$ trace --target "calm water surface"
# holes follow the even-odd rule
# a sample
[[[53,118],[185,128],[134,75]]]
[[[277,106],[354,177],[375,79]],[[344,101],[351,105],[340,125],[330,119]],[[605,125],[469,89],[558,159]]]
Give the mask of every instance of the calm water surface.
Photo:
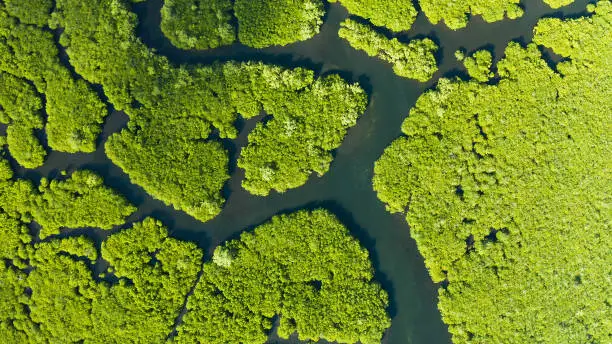
[[[162,220],[176,237],[197,242],[210,256],[216,246],[229,239],[238,237],[242,231],[254,228],[276,214],[290,212],[298,209],[324,207],[334,212],[369,251],[377,272],[376,277],[390,294],[392,325],[384,337],[384,343],[395,344],[426,343],[450,343],[450,337],[437,308],[437,286],[432,283],[402,215],[389,215],[373,191],[371,185],[374,163],[390,143],[401,135],[400,126],[421,93],[434,86],[439,76],[463,76],[461,67],[454,58],[454,51],[461,48],[470,51],[484,47],[494,52],[496,60],[502,57],[503,51],[509,41],[530,42],[535,22],[543,16],[573,16],[584,13],[587,1],[583,0],[557,11],[551,9],[538,0],[526,1],[524,17],[518,20],[486,24],[478,17],[474,18],[466,29],[453,32],[442,25],[431,25],[421,13],[412,30],[397,37],[403,41],[426,36],[432,38],[442,47],[439,54],[440,69],[429,83],[420,83],[397,77],[389,65],[350,48],[337,34],[340,23],[349,14],[338,4],[329,6],[321,33],[312,39],[291,45],[257,50],[238,45],[207,51],[183,51],[173,47],[159,30],[161,0],[152,0],[134,7],[140,18],[138,34],[145,43],[175,63],[209,63],[220,60],[261,61],[292,67],[303,66],[315,70],[318,74],[339,73],[346,79],[359,82],[370,93],[370,105],[355,127],[351,129],[342,145],[337,151],[329,172],[321,178],[313,176],[305,186],[280,194],[274,193],[267,197],[252,196],[240,187],[244,172],[234,166],[241,148],[246,145],[248,132],[256,125],[255,119],[239,123],[240,135],[235,141],[225,141],[232,156],[232,176],[225,188],[227,203],[222,213],[208,223],[202,223],[151,198],[141,188],[130,183],[129,178],[104,155],[103,145],[108,136],[124,127],[129,118],[118,111],[108,117],[96,152],[91,154],[68,154],[51,152],[44,166],[35,170],[17,169],[19,175],[36,180],[43,176],[56,178],[61,170],[91,169],[103,175],[107,184],[124,193],[140,210],[129,219],[135,221],[152,215]],[[287,342],[271,337],[270,343]],[[106,235],[101,231],[95,231],[99,239]],[[546,54],[551,61],[556,57]]]

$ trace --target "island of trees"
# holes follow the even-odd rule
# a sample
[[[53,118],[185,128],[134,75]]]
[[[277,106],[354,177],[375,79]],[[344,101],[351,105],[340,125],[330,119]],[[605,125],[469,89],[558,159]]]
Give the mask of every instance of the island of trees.
[[[367,97],[357,84],[349,84],[335,75],[315,80],[313,72],[301,68],[289,69],[257,63],[229,63],[209,65],[173,66],[166,58],[155,54],[135,37],[136,17],[123,2],[108,0],[58,0],[51,20],[52,28],[62,28],[60,43],[65,46],[71,63],[77,72],[90,82],[102,85],[109,100],[116,109],[125,111],[131,118],[128,127],[108,140],[105,147],[107,155],[129,175],[131,180],[156,198],[205,222],[219,213],[224,203],[221,193],[222,186],[229,177],[227,150],[211,134],[214,127],[221,138],[234,138],[238,134],[234,124],[239,116],[250,118],[264,111],[274,119],[259,125],[251,135],[240,159],[240,166],[245,169],[246,178],[243,184],[248,191],[262,196],[273,190],[281,192],[304,184],[311,173],[323,175],[327,170],[332,159],[331,151],[340,144],[348,128],[356,124],[356,119],[365,109]]]
[[[369,20],[374,26],[385,27],[395,32],[408,31],[416,19],[417,13],[412,1],[408,0],[329,0],[330,3],[340,2],[346,8],[350,14]]]
[[[491,70],[493,59],[492,53],[487,50],[479,50],[475,52],[470,56],[465,56],[465,53],[460,50],[455,52],[456,58],[460,61],[462,61],[467,72],[470,77],[475,80],[482,82],[486,82],[491,79],[494,75]]]
[[[609,155],[612,76],[609,61],[611,54],[612,2],[601,1],[588,7],[591,15],[575,19],[542,18],[535,28],[533,43],[526,46],[511,42],[495,68],[500,80],[491,85],[477,82],[482,69],[469,81],[441,79],[436,88],[422,95],[401,128],[405,135],[392,143],[375,165],[374,188],[390,212],[403,212],[434,281],[441,282],[439,307],[456,343],[603,343],[609,341],[609,290],[611,236],[609,229],[609,196],[612,192],[609,170]],[[553,70],[542,57],[538,45],[548,48],[564,58]],[[477,65],[490,65],[488,54],[475,54],[475,60]]]
[[[242,44],[257,48],[261,48],[276,45],[285,45],[311,38],[319,32],[324,12],[322,0],[274,0],[262,1],[240,0],[216,0],[210,1],[188,0],[170,0],[165,2],[161,12],[161,29],[172,44],[181,49],[207,49],[232,44],[238,39]]]
[[[387,294],[373,279],[373,271],[368,254],[333,215],[323,209],[277,216],[253,231],[242,233],[239,240],[234,240],[216,248],[212,260],[204,264],[202,276],[187,304],[188,310],[178,331],[178,343],[204,342],[209,343],[266,343],[269,330],[273,327],[272,319],[278,316],[280,322],[276,333],[283,339],[297,332],[300,340],[306,341],[323,339],[343,343],[379,343],[386,328],[390,327],[390,320],[385,310],[388,304]]]
[[[340,37],[348,41],[351,46],[356,49],[365,51],[370,56],[374,56],[393,64],[393,71],[400,76],[417,80],[423,82],[429,80],[438,69],[435,54],[439,47],[429,38],[411,40],[408,44],[398,41],[397,38],[389,39],[384,35],[374,30],[374,28],[351,19],[348,19],[341,23],[341,27],[338,33]]]
[[[89,171],[76,171],[66,180],[54,181],[42,180],[37,191],[30,181],[14,177],[7,160],[0,159],[0,249],[0,334],[7,343],[81,342],[88,343],[163,343],[170,337],[181,343],[221,343],[236,342],[265,343],[272,329],[274,317],[280,316],[279,336],[287,337],[296,332],[302,340],[322,338],[343,343],[377,343],[390,325],[387,294],[373,279],[373,271],[368,254],[333,215],[325,210],[305,211],[274,217],[267,223],[217,248],[211,260],[203,264],[203,253],[195,244],[171,238],[162,223],[149,217],[125,229],[117,229],[136,208],[104,185],[100,177]],[[98,246],[89,236],[71,230],[83,227],[114,229]],[[182,322],[178,320],[186,302],[187,311]],[[34,223],[41,227],[39,233],[32,231]]]
[[[217,247],[209,258],[196,244],[173,238],[162,222],[139,213],[126,197],[109,187],[98,173],[87,169],[49,174],[31,170],[43,166],[50,151],[90,153],[99,148],[138,185],[155,198],[204,222],[221,213],[225,200],[221,192],[231,170],[226,140],[238,137],[237,120],[267,115],[248,135],[248,143],[241,151],[236,165],[246,172],[241,186],[253,195],[263,196],[303,186],[311,175],[328,173],[335,150],[366,109],[369,100],[365,90],[335,74],[316,75],[313,70],[275,66],[258,62],[221,62],[208,65],[175,65],[149,48],[135,35],[138,20],[130,5],[143,0],[0,0],[0,124],[7,129],[0,137],[0,336],[6,343],[165,343],[265,343],[273,332],[283,339],[295,334],[303,341],[327,340],[342,343],[379,343],[391,324],[388,295],[376,281],[369,254],[334,215],[325,209],[295,211],[277,216]],[[610,152],[612,2],[601,0],[587,6],[589,14],[573,19],[544,18],[537,23],[532,44],[510,43],[496,64],[490,51],[456,52],[470,79],[442,78],[420,97],[401,127],[403,135],[390,144],[374,166],[373,187],[390,212],[403,213],[433,281],[439,284],[439,309],[456,343],[604,343],[610,340],[610,258]],[[211,49],[236,43],[258,48],[290,44],[316,36],[322,24],[325,4],[322,0],[166,0],[161,11],[161,30],[180,49]],[[453,30],[465,27],[473,14],[491,22],[524,15],[519,0],[419,0],[416,8],[412,1],[370,0],[327,0],[341,3],[353,17],[344,20],[338,34],[353,47],[392,64],[396,75],[425,82],[435,75],[437,45],[428,37],[402,43],[401,32],[411,29],[419,6],[432,23],[442,22]],[[110,108],[127,113],[130,122],[101,145],[99,137]],[[555,9],[574,0],[542,0]],[[547,61],[543,48],[561,56],[560,62]]]
[[[93,152],[96,147],[96,140],[101,131],[101,125],[108,112],[105,105],[87,82],[71,73],[60,61],[58,48],[51,32],[41,27],[49,18],[49,1],[20,1],[14,0],[0,5],[0,70],[34,86],[37,93],[29,97],[38,97],[38,93],[45,95],[45,111],[48,118],[45,126],[49,147],[57,151],[70,152]],[[30,153],[38,156],[38,162],[45,158],[40,149],[34,149],[30,140]],[[14,130],[21,130],[24,136],[32,129],[41,128],[27,128],[23,125],[16,125]],[[36,162],[23,162],[31,166]]]

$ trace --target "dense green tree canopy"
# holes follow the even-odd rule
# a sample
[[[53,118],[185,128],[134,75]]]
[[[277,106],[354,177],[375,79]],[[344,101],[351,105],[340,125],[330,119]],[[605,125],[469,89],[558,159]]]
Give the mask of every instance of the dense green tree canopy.
[[[53,0],[4,0],[7,12],[12,16],[19,19],[20,22],[26,24],[32,24],[42,27],[47,25],[53,5]]]
[[[356,85],[347,85],[339,76],[334,75],[317,80],[302,91],[284,94],[278,99],[264,99],[265,112],[273,114],[273,118],[265,123],[259,123],[248,136],[249,144],[242,151],[237,165],[245,170],[245,178],[242,184],[244,188],[253,194],[265,196],[272,190],[280,192],[303,185],[314,171],[320,176],[327,172],[333,159],[331,151],[340,145],[348,128],[354,126],[360,114],[364,112],[367,102],[367,97],[364,91]]]
[[[157,121],[138,121],[139,127],[133,128],[135,122],[130,121],[130,129],[110,137],[106,145],[106,152],[110,159],[129,174],[131,181],[143,187],[154,197],[162,200],[202,221],[213,218],[220,212],[224,202],[220,192],[229,176],[228,171],[228,154],[219,142],[204,141],[209,136],[210,128],[208,123],[200,119],[176,119]]]
[[[208,49],[231,44],[235,41],[237,36],[242,44],[257,48],[262,48],[277,45],[283,46],[292,43],[309,39],[318,33],[321,25],[324,8],[322,0],[278,0],[258,1],[238,0],[234,1],[228,0],[198,1],[192,0],[166,0],[161,12],[162,19],[161,26],[163,32],[175,46],[184,49]]]
[[[1,301],[0,332],[11,343],[83,342],[88,343],[163,343],[171,331],[189,290],[195,282],[201,267],[202,252],[192,243],[182,242],[168,237],[167,230],[158,221],[147,219],[131,228],[112,235],[102,243],[101,256],[110,266],[97,278],[92,277],[92,269],[98,258],[98,252],[93,242],[83,237],[71,237],[30,244],[32,239],[23,225],[17,220],[0,212],[0,230],[3,240],[0,244],[0,258],[11,260],[11,264],[0,269],[0,276],[3,282],[0,286]],[[108,283],[111,275],[116,282]]]
[[[23,179],[11,180],[12,174],[9,167],[5,166],[8,170],[4,173],[5,177],[0,183],[0,207],[7,213],[19,219],[25,223],[35,222],[41,226],[40,238],[59,233],[60,228],[98,227],[104,229],[109,229],[124,222],[125,218],[136,210],[126,199],[104,185],[102,178],[90,171],[76,171],[66,180],[55,180],[49,181],[43,177],[37,190],[32,182]]]
[[[416,19],[417,12],[411,0],[329,0],[329,2],[340,2],[352,14],[367,19],[374,25],[385,27],[396,32],[405,31],[409,30]]]
[[[233,2],[230,0],[209,0],[205,1],[197,0],[165,0],[161,12],[161,29],[165,35],[171,42],[175,46],[182,49],[207,49],[232,44],[236,38],[236,30],[233,25],[232,18]]]
[[[377,283],[373,282],[373,271],[368,258],[368,254],[333,215],[324,210],[305,211],[279,216],[249,232],[242,233],[240,240],[233,240],[216,249],[212,260],[204,265],[203,274],[187,305],[188,310],[179,329],[178,343],[204,342],[209,343],[265,343],[275,315],[280,317],[279,336],[286,338],[297,330],[300,340],[316,340],[323,339],[345,343],[379,343],[385,329],[390,326],[390,320],[384,311],[388,303],[386,294]]]
[[[98,199],[95,206],[76,199],[74,206],[56,200],[72,193],[87,195],[99,189],[100,178],[87,171],[77,172],[65,182],[41,182],[40,195],[28,181],[12,179],[12,172],[4,160],[0,160],[0,258],[4,263],[0,267],[0,335],[11,343],[81,342],[86,343],[161,343],[166,341],[187,301],[188,311],[176,341],[189,343],[265,342],[275,315],[281,315],[279,334],[284,338],[297,331],[302,339],[325,338],[343,343],[377,343],[390,322],[385,310],[388,303],[386,292],[374,281],[368,254],[333,215],[323,210],[307,211],[276,217],[269,222],[216,249],[211,261],[202,266],[203,253],[194,244],[169,237],[167,229],[158,221],[149,218],[110,235],[98,246],[88,238],[71,234],[66,237],[35,238],[26,225],[33,220],[46,227],[53,222],[69,223],[73,220],[61,219],[57,207],[88,208],[91,213],[105,211],[98,205],[113,201]],[[93,276],[94,266],[102,266],[102,273]],[[81,217],[93,216],[80,212]],[[91,225],[106,226],[100,222]]]
[[[482,82],[486,82],[495,75],[491,72],[491,68],[493,59],[492,53],[487,50],[480,50],[475,52],[470,56],[464,58],[463,61],[465,67],[470,77],[478,81]]]
[[[0,5],[0,70],[33,83],[38,91],[46,96],[46,104],[45,108],[48,118],[46,129],[49,146],[55,150],[67,152],[94,152],[96,145],[96,140],[100,132],[103,121],[107,114],[106,106],[84,80],[73,77],[68,69],[59,60],[57,47],[51,32],[42,28],[25,24],[22,16],[26,13],[33,14],[45,1],[29,1],[22,2],[10,1]],[[9,13],[15,13],[19,18],[12,17]],[[24,128],[21,133],[27,134]]]
[[[460,1],[450,0],[419,0],[419,4],[422,10],[430,21],[435,24],[443,20],[447,27],[456,30],[465,27],[469,19],[469,15],[481,15],[486,22],[493,22],[502,20],[506,18],[514,19],[522,16],[523,11],[519,4],[520,0],[464,0]]]
[[[403,212],[434,281],[446,281],[440,290],[439,307],[456,343],[527,343],[535,341],[546,343],[602,343],[608,341],[611,332],[609,295],[610,255],[612,240],[608,226],[611,188],[609,148],[612,107],[612,71],[609,60],[612,53],[609,35],[612,29],[612,3],[601,0],[597,6],[589,5],[592,16],[575,19],[542,19],[535,28],[534,42],[548,48],[567,59],[556,65],[557,73],[543,60],[535,43],[524,47],[511,42],[497,68],[501,80],[495,85],[466,81],[441,79],[436,89],[422,95],[401,128],[406,136],[394,141],[375,165],[374,187],[391,212]]]
[[[21,165],[27,168],[35,168],[42,165],[46,156],[46,151],[36,136],[34,130],[43,128],[43,120],[41,115],[42,103],[40,98],[33,87],[27,81],[18,78],[6,73],[0,72],[0,123],[8,125],[6,142],[10,152],[14,159]]]
[[[339,37],[346,39],[353,48],[365,51],[370,56],[374,56],[393,64],[393,71],[400,76],[413,79],[424,82],[430,79],[437,70],[437,65],[434,53],[438,50],[438,46],[429,38],[411,40],[408,44],[400,42],[395,38],[389,39],[380,33],[376,32],[374,28],[351,19],[348,19],[341,23],[341,27],[339,31]]]
[[[551,7],[553,8],[557,8],[568,5],[574,2],[574,0],[542,0],[546,3]]]
[[[286,45],[293,42],[306,40],[317,34],[323,22],[322,17],[324,13],[322,0],[269,0],[265,1],[235,0],[234,11],[238,21],[238,35],[240,42],[248,46],[259,48],[274,45]]]
[[[203,221],[208,220],[218,214],[224,202],[219,192],[227,178],[227,151],[209,136],[211,126],[218,130],[219,136],[233,138],[237,133],[234,124],[239,115],[245,118],[256,116],[263,110],[279,119],[280,125],[287,119],[295,121],[295,138],[263,142],[257,137],[277,132],[275,119],[251,135],[240,164],[247,172],[246,188],[255,194],[266,194],[272,188],[281,191],[304,184],[308,175],[314,171],[322,174],[327,171],[331,151],[339,145],[348,127],[353,126],[357,117],[365,108],[365,96],[362,90],[337,78],[315,80],[312,72],[300,68],[288,69],[256,63],[233,63],[174,67],[165,58],[154,54],[134,36],[135,17],[121,1],[87,0],[84,6],[83,1],[58,0],[53,24],[63,29],[61,42],[65,47],[77,72],[91,82],[102,84],[106,95],[116,108],[127,111],[131,122],[122,133],[113,135],[106,144],[106,151],[110,158],[128,174],[133,182],[138,184],[155,197]],[[274,147],[274,155],[258,162],[272,143],[283,141],[283,150]],[[310,147],[310,151],[301,151],[296,156],[296,149],[287,143]],[[261,171],[270,170],[277,175],[265,179]],[[307,106],[298,102],[308,101]]]

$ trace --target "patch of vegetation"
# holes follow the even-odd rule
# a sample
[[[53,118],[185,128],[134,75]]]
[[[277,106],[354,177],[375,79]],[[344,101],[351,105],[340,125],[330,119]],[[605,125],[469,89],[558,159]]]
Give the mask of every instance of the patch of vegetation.
[[[206,1],[194,0],[166,0],[161,10],[161,29],[170,42],[177,47],[183,49],[209,49],[232,44],[236,39],[236,30],[232,23],[232,17],[233,4],[232,0],[210,0]]]
[[[574,2],[574,0],[544,0],[544,2],[550,6],[552,8],[558,8],[569,5],[570,4]]]
[[[75,171],[68,180],[56,180],[48,181],[45,177],[41,180],[37,191],[32,182],[25,180],[11,180],[12,174],[10,167],[6,166],[7,170],[2,182],[0,182],[0,206],[4,212],[26,223],[34,222],[41,226],[40,238],[59,233],[60,229],[67,228],[95,227],[103,229],[110,229],[123,223],[126,217],[133,213],[136,209],[123,197],[104,185],[102,178],[90,171]]]
[[[265,342],[274,316],[281,315],[280,335],[284,338],[297,331],[303,340],[323,338],[344,343],[377,343],[391,323],[385,309],[388,304],[387,294],[373,279],[373,271],[368,254],[333,215],[324,210],[306,211],[275,217],[269,222],[216,249],[212,260],[202,267],[203,253],[193,244],[168,237],[168,231],[160,222],[150,218],[109,236],[99,246],[83,236],[35,240],[27,226],[33,219],[43,225],[58,222],[58,206],[74,207],[62,201],[69,198],[86,208],[75,193],[87,195],[98,188],[100,178],[89,172],[76,172],[65,182],[41,182],[40,193],[26,180],[11,180],[12,172],[4,160],[0,160],[0,259],[5,263],[0,265],[0,329],[4,339],[12,343],[33,342],[76,342],[101,343],[112,337],[112,342],[161,343],[171,333],[187,297],[189,310],[175,340],[188,343]],[[102,272],[95,277],[91,271],[102,263]],[[103,212],[104,200],[98,199],[96,210]],[[195,286],[195,293],[188,297],[189,292]]]
[[[43,27],[47,25],[53,5],[53,0],[4,0],[7,12],[12,16],[19,19],[20,22],[24,24],[31,24]]]
[[[146,219],[131,228],[110,236],[102,243],[101,256],[110,266],[98,277],[92,277],[92,269],[98,257],[98,253],[93,242],[83,237],[71,237],[30,244],[32,239],[20,222],[0,212],[0,231],[5,239],[0,244],[0,258],[12,260],[10,265],[1,264],[0,273],[3,283],[0,319],[4,338],[13,343],[38,342],[77,342],[84,341],[89,343],[116,342],[160,343],[166,340],[183,305],[186,295],[195,282],[201,267],[202,252],[192,243],[183,242],[168,237],[167,229],[154,219]],[[112,276],[117,282],[106,283],[107,276]],[[26,288],[31,292],[25,293]]]
[[[315,172],[320,176],[327,172],[333,159],[331,152],[340,145],[348,129],[356,124],[357,119],[365,110],[367,103],[367,96],[363,90],[356,85],[347,85],[339,76],[334,75],[317,80],[302,91],[284,94],[282,99],[264,99],[264,108],[266,112],[273,114],[273,118],[265,123],[259,123],[248,137],[249,144],[242,151],[237,165],[245,170],[245,178],[242,183],[243,187],[253,194],[265,196],[272,190],[282,192],[305,184],[309,176]]]
[[[153,196],[202,221],[206,221],[214,217],[221,211],[224,201],[220,191],[229,178],[228,169],[229,160],[227,152],[219,142],[205,140],[211,131],[208,122],[200,119],[172,118],[167,120],[147,122],[138,120],[138,127],[134,129],[134,122],[130,121],[130,128],[110,137],[106,145],[106,152],[110,159],[129,174],[131,181],[141,186]]]
[[[494,22],[503,20],[504,18],[515,19],[523,16],[523,10],[519,4],[520,0],[464,0],[460,1],[448,0],[419,0],[419,4],[422,10],[432,24],[436,24],[442,20],[450,29],[455,30],[462,28],[466,26],[471,15],[481,15],[486,22]]]
[[[593,16],[564,20],[553,18],[541,20],[535,28],[534,42],[551,49],[568,60],[556,65],[558,73],[549,68],[535,43],[524,47],[511,42],[497,68],[501,80],[496,85],[441,79],[436,89],[422,95],[401,128],[405,135],[391,144],[375,166],[374,189],[391,212],[404,212],[434,282],[446,281],[440,289],[439,307],[456,343],[479,342],[526,343],[536,338],[545,343],[574,342],[605,342],[610,334],[607,322],[610,307],[607,287],[610,274],[609,254],[612,237],[608,228],[610,213],[608,208],[612,185],[609,172],[610,115],[612,111],[612,71],[609,67],[612,2],[601,1],[596,5],[588,5]]]
[[[305,341],[322,339],[344,343],[379,343],[386,328],[390,327],[390,320],[384,309],[388,306],[387,294],[373,279],[373,270],[368,258],[368,254],[333,215],[323,209],[311,212],[305,211],[273,217],[271,221],[258,227],[252,232],[244,232],[238,240],[233,240],[216,249],[212,260],[204,265],[203,274],[187,305],[188,310],[179,329],[177,339],[179,343],[205,342],[210,343],[266,343],[267,333],[272,327],[272,317],[280,316],[279,337],[286,338],[297,331],[300,339]]]
[[[462,56],[461,54],[457,54],[457,58],[463,61],[463,63],[470,77],[478,81],[482,82],[486,82],[490,80],[495,74],[491,72],[491,68],[493,59],[492,53],[487,50],[479,50],[470,56],[466,57]]]
[[[352,14],[369,20],[373,25],[385,27],[395,32],[408,31],[416,19],[417,12],[411,0],[329,0],[330,3],[339,2]]]
[[[317,34],[323,22],[322,17],[324,13],[323,2],[319,0],[270,0],[266,1],[236,0],[234,6],[235,15],[238,20],[238,37],[241,43],[251,47],[260,48],[275,45],[285,45],[299,41],[307,40]]]
[[[24,80],[15,77],[6,73],[0,72],[0,123],[8,125],[7,132],[6,143],[11,154],[16,161],[21,165],[27,168],[35,168],[42,165],[47,154],[44,148],[36,136],[34,130],[43,128],[43,120],[41,115],[42,103],[40,98],[33,87]]]
[[[61,64],[53,36],[49,31],[39,27],[25,24],[10,15],[6,8],[11,6],[7,3],[0,6],[0,70],[19,78],[27,80],[33,83],[39,93],[44,94],[47,100],[45,109],[48,115],[46,128],[49,146],[54,150],[66,152],[94,152],[96,145],[96,140],[101,131],[101,124],[108,113],[104,104],[86,82],[81,79],[74,79],[67,68]],[[32,1],[28,1],[15,6],[31,14],[29,6],[40,5]]]
[[[395,38],[389,39],[380,33],[376,32],[374,28],[351,19],[348,19],[341,23],[341,27],[339,31],[339,36],[348,41],[351,46],[356,49],[365,51],[368,55],[377,57],[392,64],[394,73],[403,77],[414,79],[423,82],[430,79],[437,70],[437,65],[434,53],[438,50],[438,46],[430,39],[416,39],[407,44],[400,42]]]
[[[256,63],[229,63],[206,66],[172,66],[166,58],[154,54],[134,36],[135,16],[122,4],[108,0],[87,0],[87,4],[74,0],[58,0],[53,25],[63,28],[61,43],[65,45],[75,69],[90,82],[102,84],[109,99],[117,109],[125,110],[130,117],[130,124],[122,133],[113,135],[107,142],[106,152],[113,161],[124,169],[131,179],[155,197],[205,222],[219,213],[224,201],[219,193],[227,178],[227,152],[209,134],[212,125],[221,138],[234,138],[237,134],[234,123],[239,117],[250,118],[265,110],[268,114],[281,118],[293,117],[305,123],[294,132],[302,138],[312,134],[306,125],[317,126],[320,130],[317,135],[329,132],[330,136],[322,136],[327,142],[310,142],[314,152],[301,152],[299,157],[309,154],[315,159],[329,156],[329,151],[339,145],[338,135],[354,124],[355,110],[365,109],[363,91],[337,79],[314,81],[313,72],[299,68],[287,69]],[[327,171],[319,160],[300,167],[300,172],[289,181],[281,181],[279,177],[294,172],[295,151],[289,146],[284,151],[274,147],[274,155],[262,163],[273,162],[287,171],[279,171],[276,179],[262,180],[260,170],[261,164],[253,160],[255,156],[262,157],[257,148],[246,147],[242,160],[248,176],[250,189],[260,194],[271,188],[284,189],[299,186],[295,180],[306,181],[302,176],[315,171]],[[297,102],[309,100],[308,119],[303,115],[305,107]],[[254,133],[251,145],[265,146],[258,142]],[[262,125],[257,133],[271,132]],[[106,23],[108,30],[101,30],[98,23]],[[92,51],[102,58],[91,60]],[[188,128],[188,123],[197,123],[196,129]],[[338,101],[344,97],[354,102]],[[341,125],[336,122],[347,116]],[[178,125],[173,133],[172,125]]]

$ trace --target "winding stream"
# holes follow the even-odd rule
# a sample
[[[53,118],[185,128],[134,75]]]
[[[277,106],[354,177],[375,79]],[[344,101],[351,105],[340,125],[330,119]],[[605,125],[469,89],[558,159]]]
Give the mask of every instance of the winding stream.
[[[124,127],[128,119],[125,114],[114,112],[107,119],[96,152],[89,154],[50,153],[44,166],[35,170],[25,170],[16,166],[17,174],[36,181],[42,177],[57,177],[61,170],[91,169],[102,175],[108,185],[120,191],[140,209],[129,220],[136,221],[150,215],[161,219],[176,237],[197,242],[209,257],[217,245],[261,224],[274,215],[304,208],[324,207],[333,211],[370,252],[376,271],[376,278],[390,294],[392,326],[385,336],[384,343],[450,343],[450,337],[437,309],[437,286],[432,283],[402,215],[390,215],[372,190],[371,183],[374,163],[389,144],[401,134],[400,125],[421,93],[432,87],[440,76],[463,75],[453,53],[460,47],[469,51],[484,47],[494,51],[495,60],[500,58],[507,43],[512,40],[531,42],[531,31],[538,19],[545,16],[575,16],[584,13],[587,0],[581,0],[560,10],[552,10],[540,1],[525,1],[525,16],[517,20],[487,24],[476,16],[465,29],[453,32],[441,24],[432,26],[421,12],[411,31],[398,37],[406,41],[414,37],[429,36],[442,47],[438,56],[440,69],[429,83],[420,83],[396,76],[389,65],[350,48],[337,34],[340,22],[349,15],[338,3],[330,5],[320,34],[309,40],[284,47],[257,49],[236,45],[208,51],[184,51],[174,48],[163,35],[159,27],[162,0],[151,0],[134,6],[140,20],[138,34],[145,43],[175,63],[209,63],[219,60],[255,60],[292,67],[303,66],[315,70],[318,74],[339,73],[348,80],[358,81],[370,93],[370,105],[355,127],[350,130],[342,146],[337,150],[329,172],[321,178],[313,176],[305,186],[281,194],[273,193],[267,197],[252,196],[240,187],[244,173],[235,166],[241,147],[246,145],[248,132],[254,127],[257,119],[239,123],[240,135],[235,141],[224,141],[230,150],[232,176],[224,190],[227,201],[223,213],[205,224],[148,196],[143,189],[130,183],[129,178],[104,155],[103,145],[108,136]],[[102,231],[94,231],[99,239],[105,235]],[[272,337],[270,343],[282,342]],[[555,56],[545,55],[551,61]]]

